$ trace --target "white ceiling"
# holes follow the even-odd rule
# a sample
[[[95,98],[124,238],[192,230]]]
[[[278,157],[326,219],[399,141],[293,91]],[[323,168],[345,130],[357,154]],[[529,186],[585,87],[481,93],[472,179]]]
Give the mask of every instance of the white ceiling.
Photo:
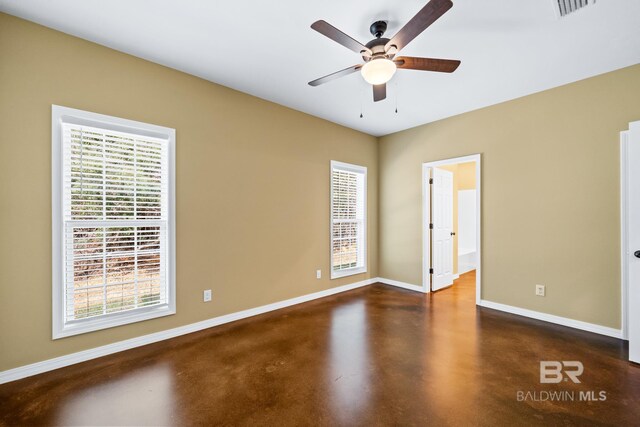
[[[389,20],[389,38],[425,4],[427,0],[325,0],[321,1],[279,0],[268,1],[212,0],[0,0],[0,10],[109,47],[377,136],[387,134],[635,64],[640,63],[640,0],[603,0],[563,18],[558,18],[552,6],[554,0],[454,0],[454,7],[403,50],[402,55],[460,59],[463,63],[453,75],[400,69],[389,84],[387,100],[373,104],[371,89],[357,73],[318,87],[307,86],[308,81],[360,62],[358,55],[308,28],[315,20],[323,19],[365,44],[371,37],[368,26],[375,20]],[[399,112],[394,114],[396,99]]]

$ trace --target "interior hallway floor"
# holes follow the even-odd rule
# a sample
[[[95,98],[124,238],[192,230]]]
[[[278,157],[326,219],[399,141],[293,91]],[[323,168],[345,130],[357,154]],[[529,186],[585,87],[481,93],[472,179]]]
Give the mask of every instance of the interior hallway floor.
[[[555,425],[638,425],[640,418],[640,368],[626,361],[627,349],[622,341],[475,306],[475,272],[463,275],[452,288],[428,295],[377,284],[237,322],[97,359],[0,386],[0,425],[357,425],[484,425],[488,426]],[[580,383],[539,384],[539,362],[543,360],[577,360],[585,364]],[[565,391],[575,393],[575,401],[518,401],[518,392]],[[578,401],[578,391],[606,391],[606,401]]]

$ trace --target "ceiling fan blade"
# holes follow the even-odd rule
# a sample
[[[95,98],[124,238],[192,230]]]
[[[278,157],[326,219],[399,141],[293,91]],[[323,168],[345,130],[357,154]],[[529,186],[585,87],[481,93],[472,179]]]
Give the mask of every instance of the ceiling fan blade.
[[[334,41],[357,53],[362,54],[365,56],[371,56],[372,54],[371,50],[362,44],[323,20],[320,20],[313,23],[310,27],[313,29]]]
[[[394,61],[399,69],[408,69],[450,73],[457,69],[461,62],[458,60],[440,59],[413,57],[397,57]]]
[[[382,84],[378,85],[373,85],[373,96],[374,102],[377,102],[385,99],[386,97],[386,84]]]
[[[317,79],[307,83],[311,86],[317,86],[328,82],[347,75],[351,74],[361,69],[362,65],[358,64],[333,73]]]
[[[394,45],[398,51],[403,48],[453,6],[452,0],[431,0],[385,45],[385,51],[387,51]]]

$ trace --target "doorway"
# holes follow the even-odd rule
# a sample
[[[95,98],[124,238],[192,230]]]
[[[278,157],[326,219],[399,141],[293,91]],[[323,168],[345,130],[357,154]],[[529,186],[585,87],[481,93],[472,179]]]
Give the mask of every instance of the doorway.
[[[475,276],[476,292],[476,304],[480,303],[481,291],[481,154],[423,163],[422,170],[423,196],[423,213],[422,217],[423,239],[423,292],[433,292],[454,286],[461,275]]]

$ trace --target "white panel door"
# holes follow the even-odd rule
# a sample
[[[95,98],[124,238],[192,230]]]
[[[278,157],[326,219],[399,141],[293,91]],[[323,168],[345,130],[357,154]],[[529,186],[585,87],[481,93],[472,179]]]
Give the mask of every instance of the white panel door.
[[[626,248],[628,275],[628,326],[629,348],[629,360],[640,364],[640,122],[630,123],[630,129],[628,133],[627,169],[628,173],[627,188],[627,201],[628,247]]]
[[[431,220],[433,227],[431,234],[432,254],[432,266],[433,270],[431,287],[433,292],[453,284],[453,173],[449,171],[433,167],[432,174],[433,183],[431,187],[431,211],[432,215]]]

